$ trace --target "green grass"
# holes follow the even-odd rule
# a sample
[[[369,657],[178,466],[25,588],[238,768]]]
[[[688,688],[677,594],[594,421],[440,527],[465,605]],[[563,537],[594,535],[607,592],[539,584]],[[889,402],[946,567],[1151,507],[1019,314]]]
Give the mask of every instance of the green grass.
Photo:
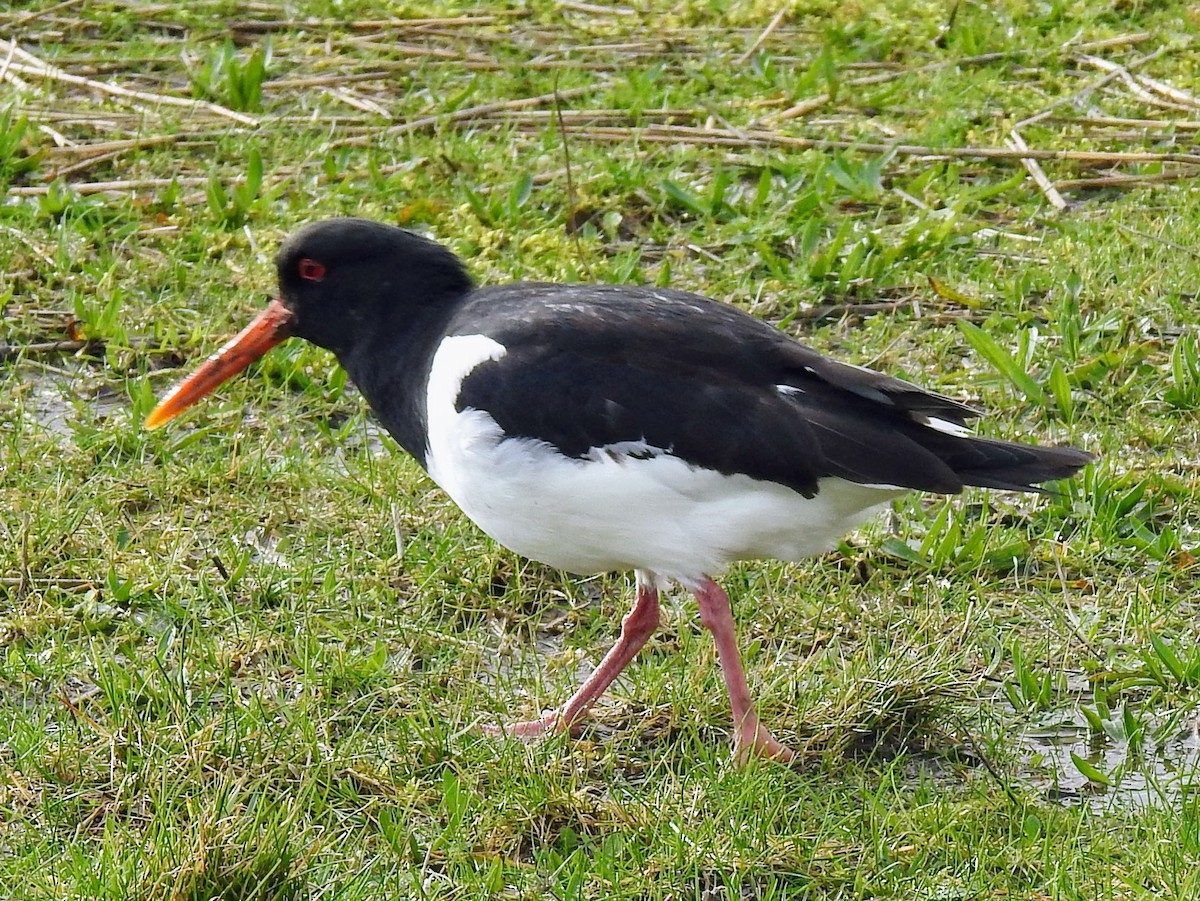
[[[1195,84],[1197,12],[1183,3],[799,4],[750,52],[779,7],[715,4],[437,9],[452,21],[405,28],[417,7],[343,3],[154,5],[98,0],[0,11],[0,32],[34,57],[77,77],[228,110],[115,96],[30,71],[31,61],[0,46],[0,260],[0,895],[33,899],[720,898],[1191,899],[1200,891],[1200,813],[1192,788],[1200,675],[1197,578],[1200,214],[1193,164],[1160,157],[1193,152],[1199,109],[1172,109],[1089,63],[1093,55],[1187,92]],[[478,723],[555,706],[613,639],[632,592],[627,575],[578,580],[521,559],[485,539],[385,436],[326,352],[288,344],[171,427],[149,434],[138,425],[160,394],[263,306],[278,241],[304,221],[352,213],[423,229],[463,255],[479,280],[595,280],[672,285],[732,301],[834,356],[890,371],[991,410],[985,433],[1081,445],[1104,455],[1096,466],[1046,499],[974,491],[960,499],[914,498],[819,561],[741,566],[727,577],[751,679],[768,725],[805,753],[799,767],[730,765],[728,712],[713,648],[685,594],[668,597],[663,627],[576,738],[525,745],[484,739]],[[1059,214],[1016,160],[952,154],[968,146],[1002,148],[1014,124],[1050,110],[1019,129],[1030,148],[1151,153],[1139,162],[1042,161],[1071,206]],[[737,138],[759,130],[790,138],[929,147],[952,155],[796,146]],[[830,98],[794,120],[770,117],[826,93]],[[562,98],[517,109],[479,107],[557,93]],[[1144,176],[1142,184],[1100,184],[1112,174]]]

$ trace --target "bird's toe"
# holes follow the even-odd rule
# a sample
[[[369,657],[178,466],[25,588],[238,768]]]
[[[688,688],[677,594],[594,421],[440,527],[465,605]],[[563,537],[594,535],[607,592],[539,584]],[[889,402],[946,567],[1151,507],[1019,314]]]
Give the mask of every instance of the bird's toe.
[[[778,763],[789,764],[795,760],[796,754],[791,748],[775,739],[767,728],[755,722],[752,727],[736,730],[733,753],[735,762],[740,766],[745,765],[753,758],[768,759]]]
[[[559,716],[559,712],[555,710],[546,713],[534,720],[488,724],[482,725],[482,731],[489,736],[498,737],[534,738],[566,731],[568,727]]]

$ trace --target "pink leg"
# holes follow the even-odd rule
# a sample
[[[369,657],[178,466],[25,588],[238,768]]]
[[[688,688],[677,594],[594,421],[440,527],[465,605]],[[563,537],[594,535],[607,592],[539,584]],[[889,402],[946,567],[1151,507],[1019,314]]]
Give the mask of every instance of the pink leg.
[[[722,588],[709,578],[692,591],[698,600],[701,622],[713,635],[732,709],[734,728],[734,758],[739,763],[746,763],[751,756],[764,757],[787,763],[793,759],[794,751],[776,740],[758,719],[740,660],[735,628],[728,596]]]
[[[634,606],[624,618],[620,637],[591,675],[574,695],[556,711],[551,711],[536,720],[500,725],[484,725],[483,729],[487,734],[523,737],[534,737],[549,733],[570,730],[614,680],[634,658],[658,626],[660,618],[657,590],[651,585],[644,585],[639,581]]]

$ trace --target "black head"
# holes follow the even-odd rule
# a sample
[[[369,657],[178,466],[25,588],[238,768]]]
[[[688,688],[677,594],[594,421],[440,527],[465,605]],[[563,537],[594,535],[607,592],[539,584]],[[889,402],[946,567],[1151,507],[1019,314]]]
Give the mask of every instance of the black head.
[[[471,290],[472,282],[460,260],[445,247],[406,230],[358,217],[317,221],[298,230],[281,247],[276,258],[281,303],[292,312],[291,333],[338,353],[348,350],[355,341],[379,329],[401,326],[401,318],[460,297]]]
[[[146,419],[147,429],[163,425],[287,338],[295,335],[334,351],[345,365],[354,348],[379,334],[398,338],[430,325],[430,312],[453,311],[453,302],[470,292],[472,284],[459,259],[440,245],[398,228],[367,220],[349,218],[323,221],[307,225],[285,242],[276,257],[280,294],[247,327],[171,391]]]

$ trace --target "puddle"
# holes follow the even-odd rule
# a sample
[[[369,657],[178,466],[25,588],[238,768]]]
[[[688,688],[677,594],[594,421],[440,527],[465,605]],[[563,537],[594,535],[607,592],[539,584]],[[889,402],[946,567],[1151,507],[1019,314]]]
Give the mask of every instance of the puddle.
[[[1081,711],[1077,708],[1049,713],[1012,735],[1021,759],[1020,778],[1042,791],[1046,798],[1068,806],[1085,805],[1099,813],[1115,810],[1136,810],[1179,805],[1193,789],[1200,763],[1200,721],[1194,711],[1186,716],[1158,716],[1139,711],[1138,715],[1146,724],[1140,748],[1093,731]],[[1111,785],[1100,785],[1088,779],[1075,764],[1072,753],[1110,778]]]
[[[14,413],[13,418],[32,421],[46,431],[60,438],[71,438],[74,433],[73,424],[79,422],[82,415],[89,415],[93,419],[102,419],[129,405],[127,396],[87,364],[67,362],[52,367],[24,362],[8,369],[0,368],[0,382],[11,400],[3,406]],[[0,418],[4,418],[5,409],[0,408]]]
[[[129,397],[92,365],[67,360],[51,365],[25,362],[9,367],[0,367],[0,385],[8,396],[0,407],[0,422],[8,418],[34,424],[58,438],[74,438],[76,425],[87,420],[101,420],[130,405]],[[337,451],[339,455],[354,451],[376,457],[393,454],[385,430],[373,417],[367,416],[362,422],[338,438]],[[310,441],[322,434],[310,423],[296,427],[295,432],[302,441]],[[348,384],[345,395],[354,403],[358,403],[358,392]],[[337,464],[348,473],[352,468],[343,458]],[[257,411],[256,415],[270,416],[269,410]]]

